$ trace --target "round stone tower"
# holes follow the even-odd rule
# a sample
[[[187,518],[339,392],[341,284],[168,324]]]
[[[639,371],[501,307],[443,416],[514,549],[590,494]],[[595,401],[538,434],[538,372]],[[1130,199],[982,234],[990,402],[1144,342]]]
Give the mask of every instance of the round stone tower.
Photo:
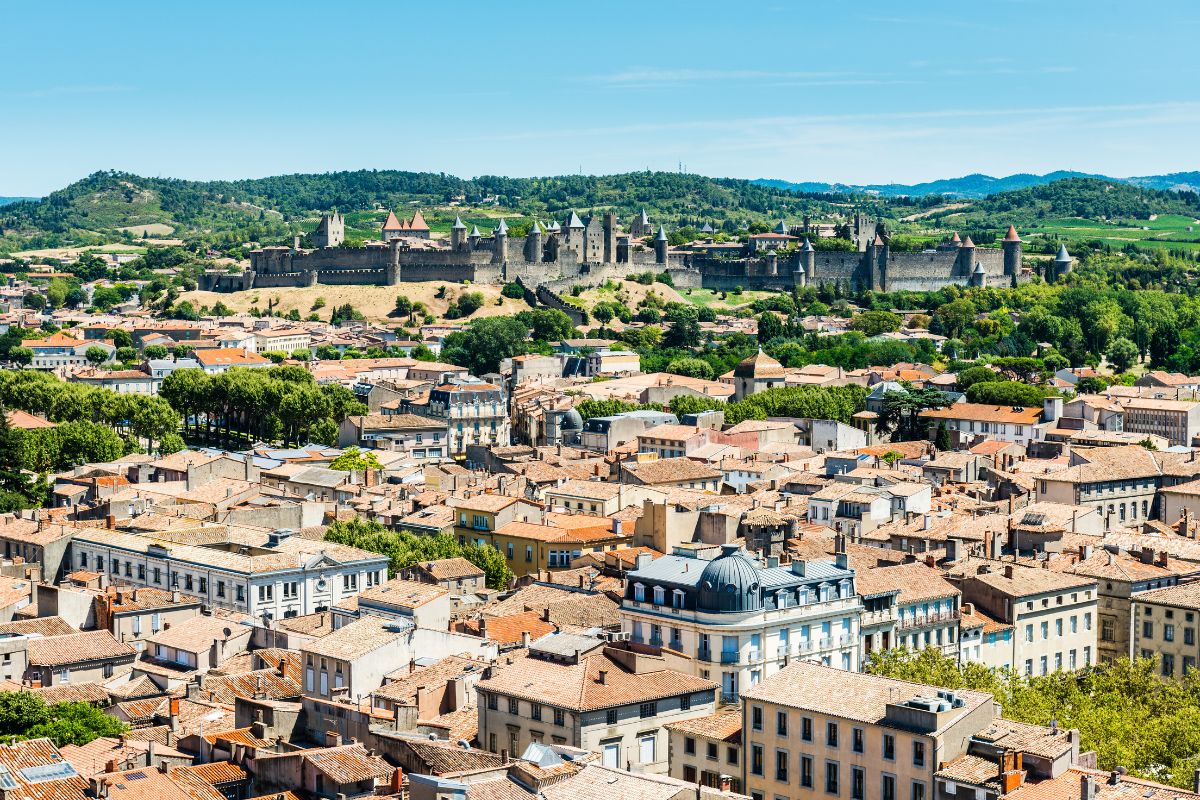
[[[1008,230],[1002,241],[1004,274],[1010,278],[1015,278],[1020,274],[1022,255],[1022,242],[1014,226],[1010,225]]]

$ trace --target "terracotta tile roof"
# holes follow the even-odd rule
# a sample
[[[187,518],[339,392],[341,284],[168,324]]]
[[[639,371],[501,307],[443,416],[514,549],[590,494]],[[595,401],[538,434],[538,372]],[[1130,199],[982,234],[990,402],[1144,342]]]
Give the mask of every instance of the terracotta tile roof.
[[[486,664],[459,656],[448,656],[434,663],[409,672],[409,666],[404,666],[387,676],[387,681],[372,694],[403,704],[415,704],[418,691],[421,687],[435,688],[463,675],[482,671]]]
[[[394,770],[387,762],[377,756],[370,755],[361,743],[341,746],[301,751],[300,756],[322,774],[336,784],[354,783],[375,778],[390,778]]]
[[[107,705],[111,699],[108,691],[100,684],[93,682],[84,682],[53,686],[46,686],[29,689],[35,694],[42,698],[48,704],[63,702],[86,702]]]
[[[1110,773],[1076,768],[1069,768],[1056,778],[1025,784],[1007,795],[1005,800],[1078,800],[1081,794],[1081,779],[1090,775],[1095,779],[1096,800],[1195,800],[1199,795],[1180,789],[1125,775],[1118,777],[1115,783],[1110,782]]]
[[[848,672],[810,662],[795,662],[743,692],[744,699],[770,701],[790,708],[804,709],[871,724],[884,724],[887,704],[933,693],[933,688],[925,685],[860,673]],[[967,703],[961,710],[964,715],[993,699],[989,693],[959,690],[958,695]]]
[[[621,664],[600,652],[583,658],[577,664],[563,664],[530,657],[519,657],[513,664],[497,669],[492,678],[478,683],[479,689],[577,711],[594,710],[666,698],[693,692],[710,692],[718,687],[713,682],[665,668],[656,671],[637,674],[628,671]],[[600,671],[606,672],[606,683],[600,683]]]
[[[25,620],[19,620],[0,624],[0,633],[23,634],[38,634],[44,637],[54,637],[77,633],[80,632],[59,616],[51,616]]]
[[[557,628],[554,624],[543,620],[540,611],[528,611],[504,616],[488,616],[484,627],[479,620],[469,620],[464,623],[463,628],[465,632],[479,636],[483,636],[500,645],[511,645],[520,643],[527,631],[534,640],[548,633],[556,632]]]
[[[170,775],[174,776],[179,772],[190,772],[206,782],[215,786],[222,783],[232,783],[249,780],[248,774],[239,766],[227,761],[217,761],[200,764],[176,767],[170,771]]]
[[[860,594],[867,595],[893,589],[900,589],[896,602],[898,606],[950,597],[958,597],[961,593],[959,589],[943,578],[941,572],[921,562],[916,563],[877,567],[856,572],[856,585]]]
[[[311,652],[315,655],[347,660],[353,659],[381,648],[399,639],[405,638],[407,634],[387,629],[393,622],[378,617],[367,615],[345,625],[330,634],[305,644],[301,649],[305,653]]]
[[[968,604],[961,610],[960,621],[960,627],[966,629],[981,627],[984,635],[1013,629],[1013,625],[1001,622],[996,620],[974,606]]]
[[[401,739],[402,746],[410,750],[419,762],[424,764],[429,773],[435,775],[443,775],[492,768],[503,765],[504,761],[500,755],[474,748],[469,750],[451,741],[411,739]]]
[[[478,733],[478,709],[473,706],[464,706],[463,708],[429,719],[418,721],[420,725],[439,728],[445,732],[445,738],[452,742],[466,741],[471,742],[475,741]]]
[[[32,429],[51,428],[56,426],[54,423],[19,409],[15,409],[7,412],[7,419],[10,427],[20,429]]]
[[[253,366],[271,364],[270,360],[258,354],[239,348],[217,348],[199,350],[195,352],[194,357],[203,367],[230,366]]]
[[[1096,586],[1096,580],[1087,577],[1065,574],[1053,570],[1017,565],[1006,564],[1003,568],[996,568],[989,572],[973,575],[974,579],[995,590],[1011,597],[1023,597],[1031,595],[1075,589],[1081,590]]]
[[[456,557],[429,561],[415,565],[419,569],[430,575],[433,579],[438,581],[477,577],[485,575],[484,571],[464,558]]]
[[[5,767],[17,786],[6,790],[6,796],[12,800],[84,800],[88,782],[72,768],[70,777],[33,783],[28,782],[20,770],[34,767],[46,767],[67,764],[62,754],[49,739],[41,738],[0,746],[0,765]]]
[[[1000,787],[999,769],[997,763],[974,755],[963,754],[945,764],[935,772],[935,777],[945,780],[998,791]]]
[[[712,715],[669,723],[663,727],[686,734],[736,744],[741,742],[742,726],[742,713],[739,707],[731,707]]]
[[[80,633],[34,639],[29,642],[28,649],[29,664],[36,666],[59,666],[115,658],[128,658],[131,662],[136,655],[134,647],[117,641],[107,629]]]
[[[685,481],[709,481],[722,479],[722,472],[709,466],[684,457],[678,457],[640,463],[622,465],[623,470],[632,475],[643,483],[651,485],[661,483],[677,483]]]
[[[1011,406],[1000,406],[970,403],[957,403],[940,409],[930,409],[920,412],[919,417],[934,419],[960,419],[1023,425],[1032,425],[1041,420],[1042,408],[1027,408],[1017,411]]]
[[[390,606],[408,609],[415,609],[441,598],[448,596],[447,590],[439,585],[395,578],[379,585],[365,589],[357,595],[360,606],[364,603]]]
[[[266,669],[233,675],[215,676],[210,674],[205,676],[200,692],[211,701],[232,706],[239,697],[248,699],[261,698],[278,700],[296,698],[302,694],[300,685],[295,679],[280,676],[276,669]]]

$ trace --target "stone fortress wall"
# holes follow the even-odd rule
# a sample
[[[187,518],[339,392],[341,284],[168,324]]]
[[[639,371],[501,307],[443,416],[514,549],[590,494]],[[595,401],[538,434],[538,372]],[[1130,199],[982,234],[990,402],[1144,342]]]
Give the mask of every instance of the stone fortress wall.
[[[240,273],[208,272],[201,280],[202,289],[217,291],[324,284],[396,286],[404,282],[442,281],[493,284],[518,280],[536,296],[538,287],[545,286],[551,298],[577,284],[591,286],[646,271],[667,272],[679,288],[789,290],[794,287],[837,283],[850,290],[935,290],[949,284],[1009,286],[1029,278],[1021,266],[1021,241],[1011,226],[999,249],[976,248],[970,239],[953,240],[923,252],[891,252],[883,226],[859,214],[839,230],[856,245],[854,251],[817,251],[809,240],[824,226],[780,227],[774,240],[754,241],[740,248],[706,248],[704,242],[673,250],[668,248],[665,228],[651,226],[644,212],[622,231],[613,213],[594,214],[585,222],[572,212],[565,224],[536,225],[527,236],[511,237],[503,219],[487,236],[456,221],[448,242],[433,242],[418,211],[411,222],[398,223],[390,214],[381,240],[361,247],[343,247],[344,223],[337,213],[324,216],[313,239],[324,246],[303,250],[298,237],[293,247],[265,247],[252,252],[250,268]],[[774,250],[774,241],[784,241],[787,249]],[[653,247],[641,244],[642,237],[652,237]]]

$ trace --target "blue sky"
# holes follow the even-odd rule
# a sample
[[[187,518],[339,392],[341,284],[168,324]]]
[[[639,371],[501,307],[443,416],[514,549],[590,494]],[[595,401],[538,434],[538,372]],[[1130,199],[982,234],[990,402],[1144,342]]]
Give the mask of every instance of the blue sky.
[[[1193,0],[1130,3],[1101,0],[977,0],[973,2],[626,2],[580,3],[252,2],[64,3],[8,3],[0,94],[6,114],[0,129],[0,195],[40,195],[100,168],[197,179],[265,176],[284,172],[387,168],[520,176],[685,168],[706,175],[854,182],[912,182],[964,174],[1077,169],[1123,176],[1200,169],[1200,67],[1194,51],[1200,32],[1200,6]]]

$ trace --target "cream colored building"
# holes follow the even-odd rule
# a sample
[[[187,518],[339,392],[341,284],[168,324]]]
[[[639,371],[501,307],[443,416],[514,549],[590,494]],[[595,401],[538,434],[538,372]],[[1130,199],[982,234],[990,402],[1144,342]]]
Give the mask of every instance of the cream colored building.
[[[958,577],[963,600],[996,621],[1013,626],[1012,646],[1005,663],[997,666],[1009,666],[1025,675],[1043,675],[1063,670],[1077,670],[1094,664],[1096,660],[1097,583],[1093,578],[1066,574],[1051,570],[997,562],[972,564],[973,572]]]
[[[256,351],[260,353],[271,352],[281,352],[291,355],[296,349],[309,349],[311,345],[311,334],[307,330],[299,328],[274,328],[255,332]]]
[[[528,655],[511,664],[494,666],[477,686],[479,715],[478,740],[489,752],[522,753],[532,743],[561,744],[601,753],[604,766],[641,772],[666,773],[668,768],[668,736],[665,724],[715,713],[717,684],[669,668],[665,657],[607,644],[602,640],[575,634],[551,634],[532,644]]]
[[[736,706],[727,706],[714,715],[673,722],[666,725],[669,737],[669,760],[671,777],[712,788],[727,787],[730,791],[741,793],[743,764],[741,743],[742,735],[742,710]]]
[[[988,726],[997,714],[990,694],[966,691],[951,692],[924,685],[835,669],[799,660],[743,694],[743,737],[745,756],[745,792],[757,800],[801,800],[836,797],[852,800],[931,800],[934,796],[934,774],[939,766],[965,753],[970,737]]]
[[[1144,658],[1157,658],[1159,672],[1166,677],[1182,677],[1195,670],[1200,649],[1197,644],[1198,615],[1200,615],[1200,582],[1191,582],[1143,593],[1133,599],[1133,655]]]

